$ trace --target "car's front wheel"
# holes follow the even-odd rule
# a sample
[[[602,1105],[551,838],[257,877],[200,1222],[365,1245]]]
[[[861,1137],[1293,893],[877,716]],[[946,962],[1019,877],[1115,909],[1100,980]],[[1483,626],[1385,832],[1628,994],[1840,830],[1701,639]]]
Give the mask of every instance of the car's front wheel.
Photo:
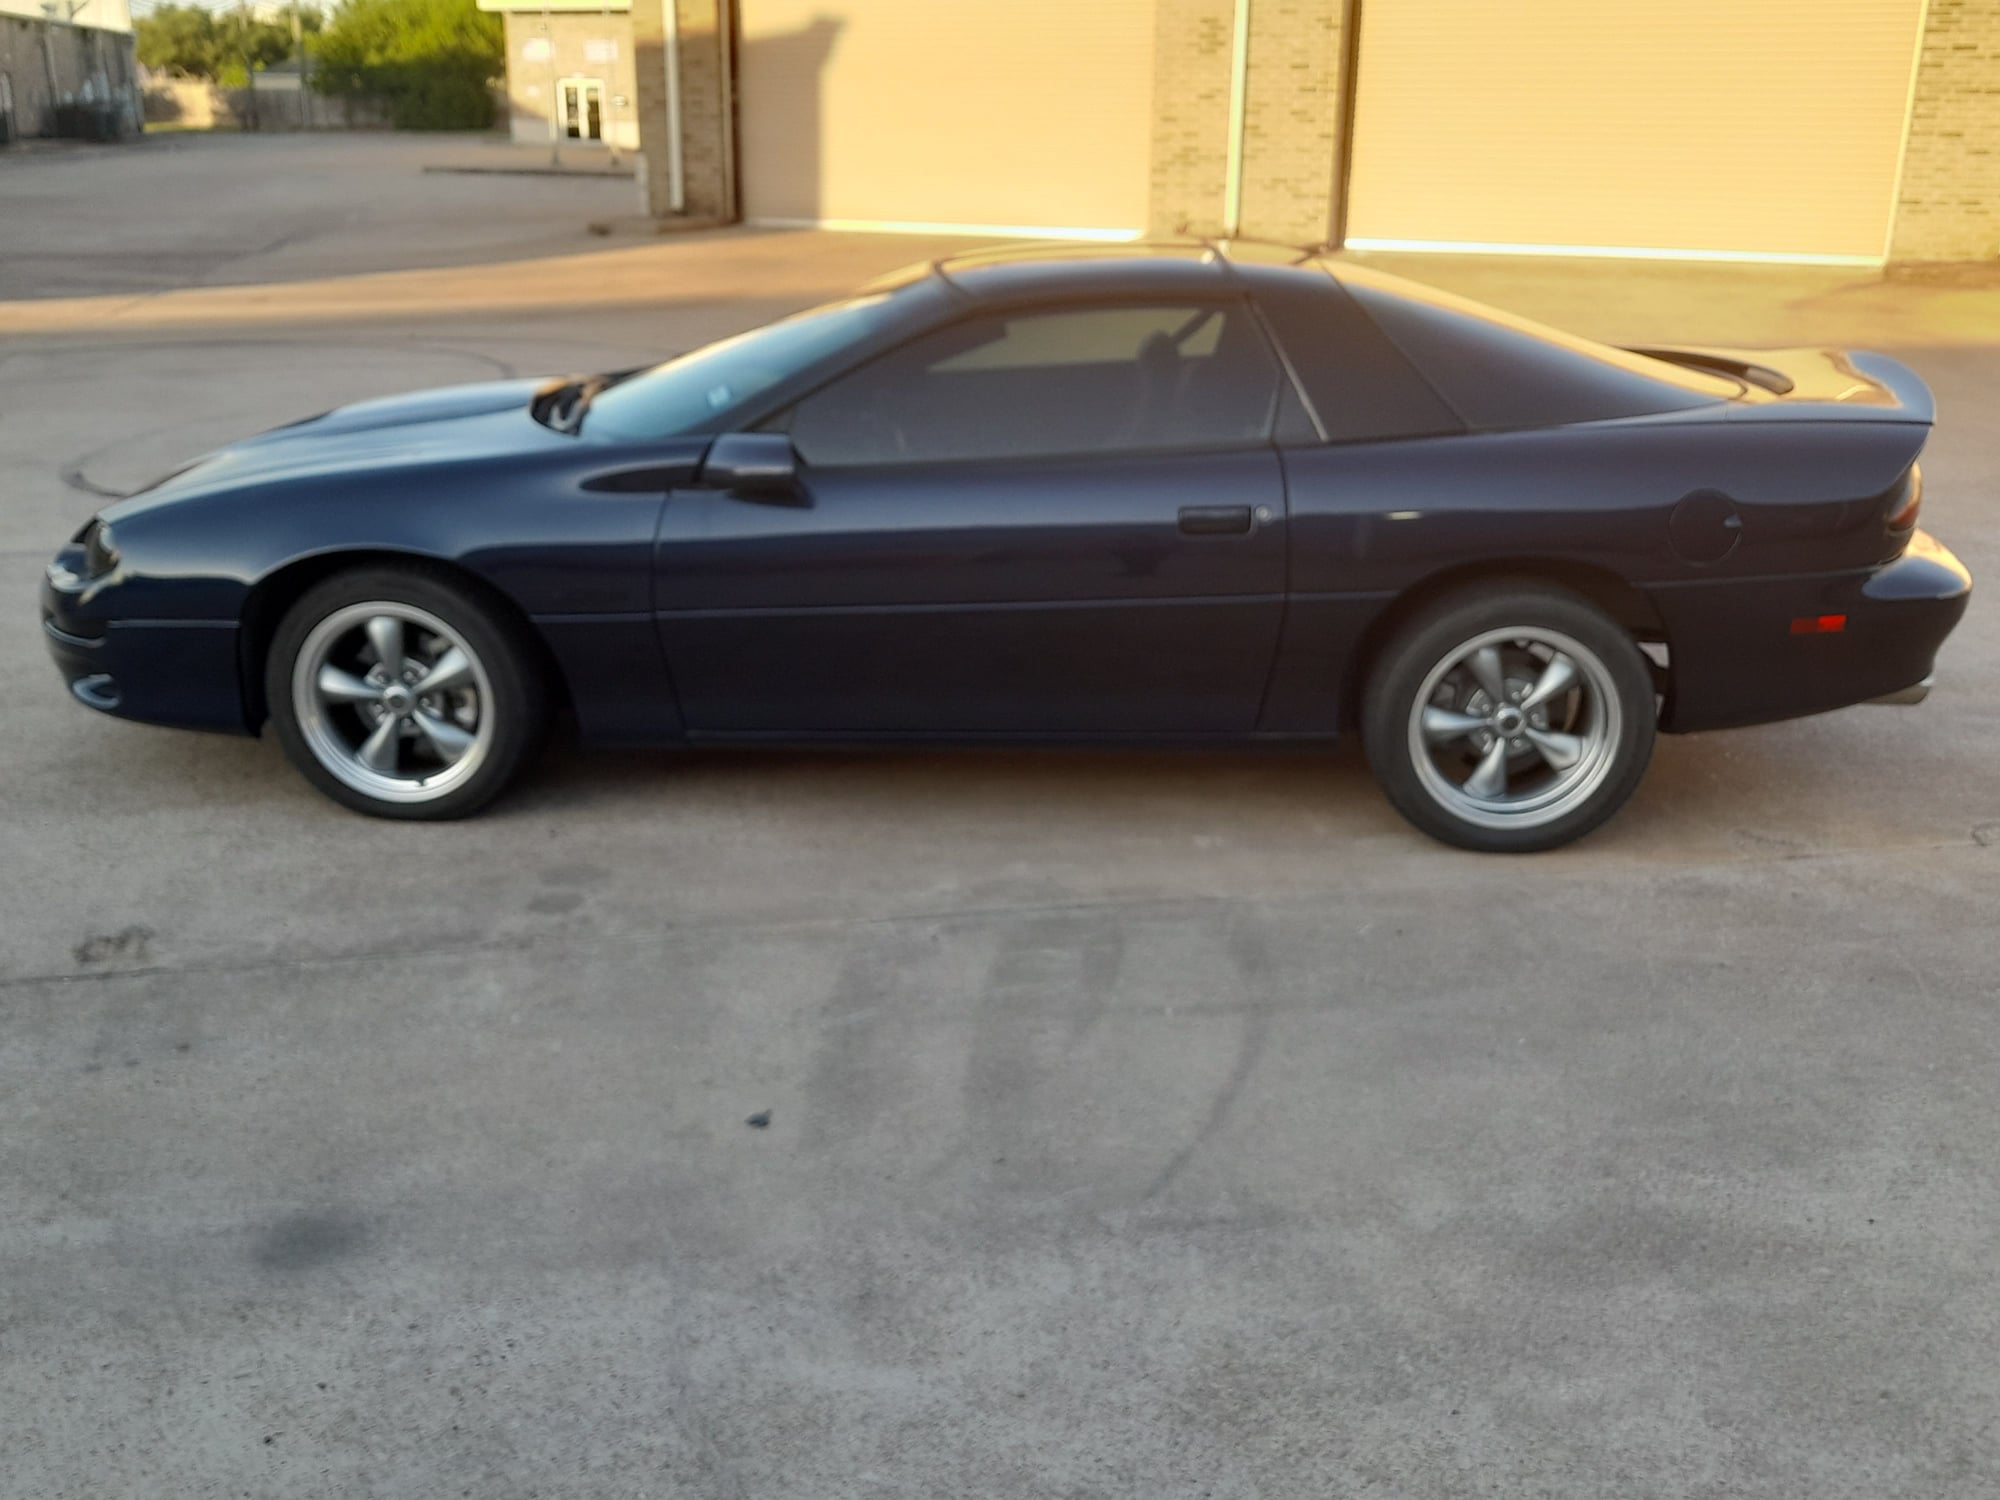
[[[266,698],[274,728],[290,760],[320,790],[350,808],[381,817],[436,820],[466,816],[502,792],[537,747],[546,723],[546,691],[537,662],[518,625],[479,594],[442,572],[412,567],[359,569],[335,575],[307,591],[285,615],[273,639],[265,668]]]
[[[1390,801],[1412,824],[1451,845],[1488,852],[1529,852],[1564,845],[1603,823],[1627,800],[1643,775],[1654,743],[1656,711],[1652,670],[1627,630],[1585,600],[1550,586],[1505,583],[1480,586],[1446,597],[1411,619],[1376,660],[1363,703],[1363,735],[1370,764]]]

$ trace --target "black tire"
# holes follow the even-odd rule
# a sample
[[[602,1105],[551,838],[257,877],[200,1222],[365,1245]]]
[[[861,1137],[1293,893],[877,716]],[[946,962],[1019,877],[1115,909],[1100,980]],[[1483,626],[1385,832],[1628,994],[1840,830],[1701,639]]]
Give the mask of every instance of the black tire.
[[[434,821],[466,817],[504,791],[539,749],[547,730],[549,698],[540,652],[519,621],[477,589],[440,568],[411,564],[361,567],[334,575],[312,587],[286,612],[274,635],[263,671],[269,717],[288,757],[311,784],[349,809],[383,818]],[[387,606],[380,616],[398,621],[392,650],[416,679],[397,699],[366,702],[335,698],[304,688],[301,655],[368,685],[395,675],[381,669],[370,605]],[[460,685],[419,700],[410,695],[444,659],[439,647],[456,647],[470,666]],[[411,705],[395,729],[382,725],[404,701]],[[456,761],[445,760],[448,745],[464,744]]]
[[[1366,758],[1389,800],[1411,824],[1447,844],[1482,852],[1533,852],[1565,845],[1601,825],[1625,803],[1641,780],[1652,753],[1657,712],[1652,668],[1627,630],[1585,599],[1558,587],[1522,579],[1475,585],[1441,598],[1410,617],[1380,651],[1369,672],[1361,709]],[[1569,658],[1576,685],[1522,712],[1537,687],[1562,675],[1544,676],[1557,655]],[[1514,707],[1485,690],[1496,666]]]

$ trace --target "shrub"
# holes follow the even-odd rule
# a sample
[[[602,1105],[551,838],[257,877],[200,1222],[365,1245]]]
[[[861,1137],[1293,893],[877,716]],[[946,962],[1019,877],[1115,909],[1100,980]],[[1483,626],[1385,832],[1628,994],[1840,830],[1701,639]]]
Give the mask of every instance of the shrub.
[[[419,130],[476,129],[492,125],[493,107],[489,84],[503,69],[503,30],[499,15],[478,11],[473,0],[344,0],[334,12],[314,51],[314,89],[327,95],[372,97],[382,101],[395,128]]]

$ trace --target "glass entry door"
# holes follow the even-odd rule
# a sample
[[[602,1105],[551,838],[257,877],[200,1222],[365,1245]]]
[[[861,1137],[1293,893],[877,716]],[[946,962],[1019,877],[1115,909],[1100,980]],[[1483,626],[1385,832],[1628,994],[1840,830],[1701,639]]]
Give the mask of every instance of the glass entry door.
[[[604,88],[602,80],[585,78],[568,78],[560,82],[560,101],[564,134],[571,139],[603,140],[603,106]]]

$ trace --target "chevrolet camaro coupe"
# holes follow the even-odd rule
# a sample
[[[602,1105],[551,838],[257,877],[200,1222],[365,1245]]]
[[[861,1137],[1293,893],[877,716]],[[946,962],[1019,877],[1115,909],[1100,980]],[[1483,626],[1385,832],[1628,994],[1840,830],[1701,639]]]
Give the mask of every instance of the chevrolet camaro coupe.
[[[227,447],[103,510],[52,561],[41,600],[45,637],[77,701],[132,720],[256,734],[267,720],[300,772],[341,804],[380,816],[434,820],[472,813],[520,774],[559,708],[589,742],[672,746],[818,743],[1303,743],[1357,730],[1388,799],[1420,830],[1469,849],[1524,852],[1567,843],[1610,817],[1642,777],[1656,736],[1783,719],[1870,700],[1917,701],[1970,594],[1968,571],[1917,526],[1932,396],[1911,369],[1878,353],[1598,345],[1336,259],[1193,244],[1114,250],[1048,247],[954,256],[889,277],[857,295],[636,372],[462,386],[347,406]]]

